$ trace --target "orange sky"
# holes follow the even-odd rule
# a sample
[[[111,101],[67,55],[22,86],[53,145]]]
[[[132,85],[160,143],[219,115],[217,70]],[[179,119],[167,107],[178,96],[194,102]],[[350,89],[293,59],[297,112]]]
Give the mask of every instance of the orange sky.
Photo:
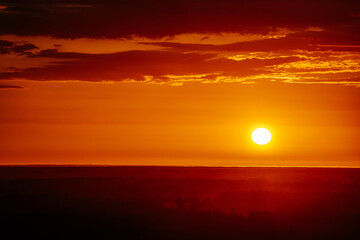
[[[91,164],[253,166],[343,166],[360,167],[360,30],[358,4],[341,1],[330,1],[323,5],[305,1],[288,5],[280,0],[270,6],[263,1],[241,6],[238,1],[227,0],[227,4],[199,1],[199,6],[189,2],[169,3],[157,1],[159,8],[146,12],[147,1],[138,1],[144,6],[141,11],[130,3],[126,3],[124,12],[113,12],[118,6],[109,0],[101,4],[89,0],[79,3],[75,0],[63,5],[41,2],[5,4],[0,8],[0,22],[7,21],[0,32],[0,164]],[[267,127],[274,135],[269,145],[258,146],[251,142],[250,133],[257,127]],[[169,14],[177,8],[190,10],[187,15]],[[58,22],[53,16],[68,16],[73,22]],[[269,8],[279,14],[274,19],[265,12]],[[27,17],[37,13],[42,23]],[[88,24],[80,15],[89,13]],[[91,17],[102,17],[96,25]],[[125,18],[130,19],[126,27],[121,20]],[[314,12],[306,10],[305,6],[313,6]],[[253,9],[263,9],[261,14]]]

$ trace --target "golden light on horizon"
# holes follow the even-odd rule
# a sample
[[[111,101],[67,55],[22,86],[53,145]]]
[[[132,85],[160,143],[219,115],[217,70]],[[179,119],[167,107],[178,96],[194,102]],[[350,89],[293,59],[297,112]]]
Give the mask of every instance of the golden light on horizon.
[[[259,145],[264,145],[270,142],[272,137],[271,133],[268,129],[264,128],[256,128],[252,133],[251,137],[254,143],[258,144]]]

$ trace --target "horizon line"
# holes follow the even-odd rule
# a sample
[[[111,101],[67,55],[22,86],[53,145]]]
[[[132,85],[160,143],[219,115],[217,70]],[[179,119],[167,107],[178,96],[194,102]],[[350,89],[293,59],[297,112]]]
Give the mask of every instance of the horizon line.
[[[70,167],[126,167],[167,167],[190,168],[325,168],[348,169],[360,169],[360,166],[305,166],[307,165],[301,166],[284,166],[268,165],[264,166],[248,165],[243,165],[239,166],[235,165],[228,166],[220,165],[134,165],[100,164],[0,164],[0,168],[3,167],[40,167],[38,168],[45,167],[60,167],[58,168],[65,167],[63,168]]]

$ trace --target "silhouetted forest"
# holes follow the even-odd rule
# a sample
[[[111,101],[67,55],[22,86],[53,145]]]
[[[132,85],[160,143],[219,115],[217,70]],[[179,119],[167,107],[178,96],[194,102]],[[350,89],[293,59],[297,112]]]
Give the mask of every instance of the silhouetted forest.
[[[310,168],[228,168],[184,167],[65,167],[0,167],[0,220],[2,235],[14,240],[21,237],[41,239],[233,239],[360,239],[360,169]]]

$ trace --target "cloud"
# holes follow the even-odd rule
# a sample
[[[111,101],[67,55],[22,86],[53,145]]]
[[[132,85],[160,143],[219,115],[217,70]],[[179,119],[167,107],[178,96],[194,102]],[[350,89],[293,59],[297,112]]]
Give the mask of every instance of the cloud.
[[[113,53],[92,53],[62,52],[58,49],[48,49],[40,51],[32,52],[24,56],[29,62],[39,62],[46,60],[41,66],[31,66],[23,68],[12,67],[0,73],[0,79],[24,79],[40,81],[49,81],[53,80],[64,81],[74,80],[95,82],[108,81],[136,81],[156,83],[165,83],[173,85],[181,85],[185,82],[195,81],[204,83],[233,82],[252,83],[265,80],[280,81],[291,83],[332,83],[350,85],[358,85],[360,74],[360,53],[352,51],[345,52],[341,51],[332,51],[301,49],[299,44],[289,44],[284,48],[279,48],[284,42],[289,40],[283,39],[270,39],[250,41],[224,45],[165,43],[153,43],[171,47],[167,47],[162,50],[156,50],[142,51],[138,50]],[[4,42],[3,46],[13,46],[12,42]],[[265,42],[269,42],[277,44],[262,44]],[[245,51],[250,49],[258,51]]]
[[[360,34],[346,32],[341,32],[339,33],[327,31],[300,31],[302,32],[291,33],[281,37],[257,40],[239,42],[228,44],[203,44],[195,43],[163,42],[142,42],[142,44],[159,46],[173,49],[181,51],[205,51],[228,52],[245,51],[249,52],[270,51],[298,50],[317,51],[360,51]],[[360,27],[358,32],[360,33]]]
[[[299,57],[282,57],[267,59],[248,59],[241,61],[236,61],[231,59],[218,57],[216,54],[208,53],[186,53],[174,51],[131,51],[107,54],[89,54],[69,52],[60,52],[54,49],[49,49],[32,55],[28,58],[49,58],[55,60],[43,67],[29,68],[18,71],[0,73],[0,79],[8,79],[19,78],[35,80],[71,80],[94,81],[122,81],[126,80],[145,81],[151,79],[155,82],[165,82],[169,80],[169,76],[180,76],[197,75],[202,74],[206,76],[210,76],[222,74],[229,76],[243,77],[255,74],[263,73],[263,68],[269,66],[299,61]]]
[[[293,1],[281,0],[272,1],[262,0],[226,0],[222,1],[208,0],[151,0],[105,0],[101,1],[87,0],[46,1],[40,0],[26,1],[18,0],[7,4],[5,11],[0,13],[0,34],[37,35],[52,36],[62,38],[79,38],[84,37],[107,38],[130,37],[134,35],[150,37],[152,38],[177,35],[183,33],[216,33],[227,32],[267,34],[273,30],[281,28],[294,29],[305,29],[309,27],[319,27],[325,29],[342,29],[347,28],[357,35],[355,30],[358,26],[357,16],[360,12],[360,7],[357,1],[321,0],[314,1],[310,0],[297,0]]]
[[[18,55],[31,54],[31,50],[32,51],[39,48],[38,47],[30,43],[24,42],[14,42],[6,40],[0,40],[0,54],[16,54]]]
[[[6,88],[15,89],[20,89],[24,87],[13,85],[0,85],[0,89],[8,89]]]
[[[9,62],[0,64],[0,79],[25,79],[41,81],[53,80],[64,81],[74,80],[87,81],[138,81],[179,85],[188,81],[215,82],[256,82],[264,79],[275,81],[316,83],[320,82],[357,83],[359,78],[360,26],[359,18],[360,6],[357,1],[321,0],[316,1],[304,0],[287,1],[283,0],[270,1],[264,0],[245,1],[239,0],[226,0],[222,1],[208,0],[175,0],[171,1],[159,0],[109,0],[97,1],[93,0],[31,1],[18,0],[4,4],[0,16],[0,35],[4,36],[0,43],[0,55]]]

